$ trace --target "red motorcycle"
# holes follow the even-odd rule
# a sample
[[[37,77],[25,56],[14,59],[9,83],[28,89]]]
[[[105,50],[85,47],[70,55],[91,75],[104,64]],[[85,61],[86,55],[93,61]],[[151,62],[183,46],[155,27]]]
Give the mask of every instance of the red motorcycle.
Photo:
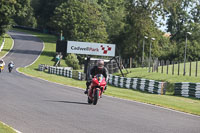
[[[93,103],[93,105],[96,105],[98,101],[99,97],[100,98],[102,94],[102,91],[103,93],[106,86],[106,81],[103,75],[101,74],[99,74],[95,76],[94,77],[92,80],[92,82],[90,88],[88,92],[88,103],[91,104]]]

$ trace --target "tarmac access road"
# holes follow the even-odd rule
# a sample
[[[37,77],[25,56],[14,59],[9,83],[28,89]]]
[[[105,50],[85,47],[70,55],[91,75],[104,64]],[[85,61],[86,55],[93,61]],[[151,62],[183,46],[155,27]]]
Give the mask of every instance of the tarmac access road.
[[[12,73],[8,73],[7,66],[4,71],[0,75],[0,121],[1,121],[24,133],[200,133],[200,117],[166,109],[154,106],[126,100],[104,96],[99,101],[97,105],[87,105],[87,96],[83,94],[83,90],[71,87],[60,85],[24,75],[19,73],[15,69]],[[24,33],[11,31],[9,33],[14,40],[14,45],[13,49],[4,59],[7,64],[11,60],[15,62],[15,68],[25,66],[31,64],[39,55],[43,47],[43,43],[36,37]]]

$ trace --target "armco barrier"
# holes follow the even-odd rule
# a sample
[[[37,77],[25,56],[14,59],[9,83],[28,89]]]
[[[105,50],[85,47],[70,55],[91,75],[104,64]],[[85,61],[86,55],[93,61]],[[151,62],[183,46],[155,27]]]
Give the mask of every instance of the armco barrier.
[[[110,74],[108,83],[117,87],[121,87],[131,89],[139,90],[148,92],[156,94],[165,94],[165,82],[160,82],[152,80],[143,79],[137,78],[128,78],[116,76],[114,76]],[[38,68],[40,71],[44,71],[46,66],[46,68],[48,68],[48,73],[53,74],[59,75],[63,76],[80,80],[85,80],[85,74],[77,71],[73,71],[63,67],[59,67],[49,66],[47,67],[46,65],[39,65]]]
[[[200,83],[193,83],[185,82],[181,82],[179,83],[175,83],[174,90],[174,95],[187,97],[191,97],[200,98]]]
[[[109,81],[107,82],[111,85],[113,85],[117,87],[121,87],[125,88],[138,90],[145,91],[150,93],[159,94],[165,94],[165,89],[166,83],[164,82],[160,82],[152,80],[143,79],[137,78],[128,78],[116,76],[114,76],[110,74],[109,77]]]

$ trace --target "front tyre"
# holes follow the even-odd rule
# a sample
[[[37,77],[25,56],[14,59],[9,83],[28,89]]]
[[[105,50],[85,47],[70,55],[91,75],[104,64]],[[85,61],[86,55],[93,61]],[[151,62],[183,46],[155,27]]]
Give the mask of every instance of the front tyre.
[[[11,73],[12,69],[13,68],[9,68],[9,72]]]
[[[88,97],[88,104],[92,104],[92,100]]]
[[[98,101],[99,97],[99,90],[97,88],[94,95],[94,98],[93,105],[96,105]]]

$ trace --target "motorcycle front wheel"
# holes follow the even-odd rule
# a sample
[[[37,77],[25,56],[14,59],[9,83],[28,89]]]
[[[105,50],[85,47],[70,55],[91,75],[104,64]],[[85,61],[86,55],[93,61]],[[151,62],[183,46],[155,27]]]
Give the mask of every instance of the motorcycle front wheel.
[[[97,88],[94,95],[94,98],[93,105],[96,105],[98,101],[99,97],[99,90]]]
[[[92,100],[88,97],[88,104],[92,104]]]
[[[13,68],[9,68],[9,72],[11,73],[12,69]]]

